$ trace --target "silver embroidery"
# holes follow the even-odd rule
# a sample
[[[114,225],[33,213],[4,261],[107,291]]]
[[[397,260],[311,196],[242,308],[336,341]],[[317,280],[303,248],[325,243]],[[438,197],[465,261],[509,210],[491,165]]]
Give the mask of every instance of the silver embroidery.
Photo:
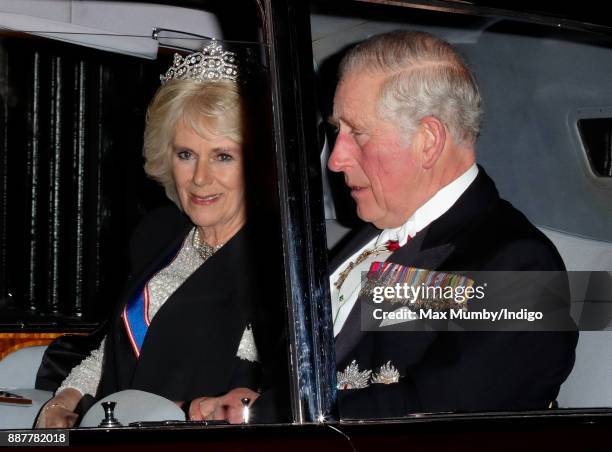
[[[236,353],[236,355],[238,358],[252,362],[258,362],[259,358],[257,348],[255,342],[253,333],[251,325],[247,325],[244,331]]]
[[[82,394],[89,394],[96,395],[101,373],[106,336],[101,342],[100,346],[95,350],[70,372],[56,392],[56,394],[67,388],[74,388]]]
[[[203,262],[203,260],[193,245],[194,228],[190,232],[185,240],[181,249],[176,257],[169,265],[158,272],[148,283],[148,287],[150,299],[149,311],[149,317],[151,321],[158,311],[165,302],[176,290]]]
[[[388,361],[387,363],[379,368],[379,372],[372,375],[372,380],[371,380],[373,384],[391,384],[399,382],[400,374],[399,372],[391,362],[392,361]]]
[[[193,245],[194,228],[189,233],[176,257],[169,265],[158,272],[148,283],[149,295],[150,302],[148,311],[149,317],[152,320],[160,308],[182,283],[202,264],[203,260]],[[100,347],[78,365],[74,367],[57,392],[69,387],[76,389],[83,394],[95,394],[100,380],[104,348],[103,342]]]
[[[372,371],[370,370],[359,371],[359,367],[355,359],[346,368],[343,372],[338,372],[337,377],[337,387],[339,390],[354,389],[362,389],[369,386],[369,381]]]

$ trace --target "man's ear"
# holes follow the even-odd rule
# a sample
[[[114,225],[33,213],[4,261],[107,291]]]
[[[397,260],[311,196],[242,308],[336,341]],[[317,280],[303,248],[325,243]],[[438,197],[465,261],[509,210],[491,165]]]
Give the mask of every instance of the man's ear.
[[[447,132],[443,123],[437,118],[433,116],[425,116],[420,120],[419,125],[422,141],[422,163],[424,168],[429,169],[433,167],[441,155],[445,147],[447,139]]]

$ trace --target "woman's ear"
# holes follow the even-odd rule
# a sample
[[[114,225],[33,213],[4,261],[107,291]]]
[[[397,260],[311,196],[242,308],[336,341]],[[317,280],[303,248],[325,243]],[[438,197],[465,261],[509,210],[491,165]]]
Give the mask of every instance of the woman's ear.
[[[445,147],[447,139],[447,130],[443,123],[437,118],[433,116],[424,116],[419,123],[419,130],[421,134],[422,143],[422,147],[421,151],[422,155],[422,163],[424,168],[429,169],[433,167],[441,155]]]

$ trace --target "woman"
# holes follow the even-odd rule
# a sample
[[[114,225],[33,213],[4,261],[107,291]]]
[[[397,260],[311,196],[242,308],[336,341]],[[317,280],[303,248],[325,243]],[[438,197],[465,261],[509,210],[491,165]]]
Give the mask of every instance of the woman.
[[[37,427],[58,428],[74,426],[78,416],[75,411],[79,403],[95,395],[99,398],[123,389],[138,389],[159,394],[182,405],[191,419],[225,418],[232,422],[241,422],[241,398],[258,399],[260,390],[270,386],[271,375],[278,376],[273,368],[275,348],[280,342],[280,322],[271,315],[280,311],[268,305],[278,300],[276,288],[268,285],[273,278],[264,274],[260,259],[266,253],[269,257],[270,234],[257,226],[258,222],[247,216],[244,164],[249,156],[245,104],[241,95],[235,54],[225,51],[214,40],[211,45],[182,59],[176,54],[174,64],[162,78],[162,84],[149,107],[144,142],[145,172],[164,186],[167,196],[181,209],[164,209],[153,212],[138,227],[131,244],[132,272],[124,299],[111,321],[110,331],[97,349],[71,372],[53,398],[42,409],[37,422]]]

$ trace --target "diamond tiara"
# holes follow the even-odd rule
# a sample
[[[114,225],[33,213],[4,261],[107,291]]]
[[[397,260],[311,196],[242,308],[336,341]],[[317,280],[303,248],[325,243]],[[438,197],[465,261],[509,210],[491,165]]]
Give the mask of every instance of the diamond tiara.
[[[173,64],[164,75],[159,75],[162,85],[173,79],[182,80],[193,80],[198,82],[215,81],[224,79],[234,81],[238,79],[238,70],[236,53],[229,51],[225,51],[219,43],[213,39],[211,43],[207,46],[198,51],[183,57],[179,54],[175,54]]]

